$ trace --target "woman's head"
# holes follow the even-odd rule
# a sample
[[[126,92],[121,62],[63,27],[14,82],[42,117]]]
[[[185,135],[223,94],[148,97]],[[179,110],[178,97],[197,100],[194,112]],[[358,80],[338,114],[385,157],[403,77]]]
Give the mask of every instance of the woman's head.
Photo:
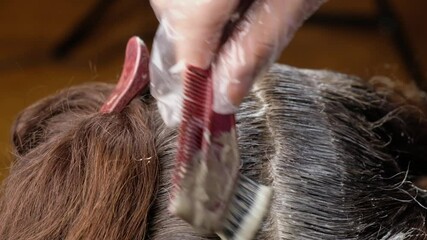
[[[238,131],[243,173],[260,182],[274,187],[274,198],[272,207],[258,235],[257,239],[356,239],[404,237],[411,238],[426,238],[424,222],[426,216],[424,191],[412,183],[427,173],[426,161],[427,126],[425,117],[419,108],[394,99],[395,93],[375,91],[360,80],[336,73],[300,70],[276,65],[256,87],[243,104],[238,114]],[[170,175],[174,165],[176,131],[165,127],[157,111],[155,102],[147,93],[134,100],[120,113],[102,114],[98,112],[114,86],[99,83],[73,87],[41,100],[23,111],[18,117],[13,127],[14,162],[3,187],[0,200],[0,235],[2,239],[144,239],[196,239],[217,237],[196,231],[182,221],[168,214],[167,208],[171,184]]]

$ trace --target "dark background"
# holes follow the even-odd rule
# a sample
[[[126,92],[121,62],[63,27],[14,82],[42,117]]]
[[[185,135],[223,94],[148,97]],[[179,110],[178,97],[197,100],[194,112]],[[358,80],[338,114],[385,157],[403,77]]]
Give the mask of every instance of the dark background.
[[[157,23],[147,0],[87,0],[83,1],[77,0],[58,1],[48,0],[2,0],[0,7],[0,180],[6,176],[10,158],[9,135],[12,122],[17,113],[36,100],[65,87],[91,81],[100,81],[115,82],[120,73],[126,42],[133,35],[139,35],[150,47]],[[357,75],[366,78],[378,75],[385,75],[393,79],[416,82],[425,89],[427,72],[427,0],[356,0],[330,0],[300,30],[282,56],[279,62],[303,68],[328,69]]]

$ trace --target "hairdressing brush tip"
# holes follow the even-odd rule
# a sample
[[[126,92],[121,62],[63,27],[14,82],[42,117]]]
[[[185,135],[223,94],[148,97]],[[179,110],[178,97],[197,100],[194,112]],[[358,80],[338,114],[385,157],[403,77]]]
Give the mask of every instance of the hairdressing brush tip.
[[[222,239],[245,240],[252,239],[256,234],[263,220],[269,209],[273,191],[271,187],[264,186],[253,181],[244,175],[240,174],[237,185],[228,210],[229,210],[225,218],[222,230],[216,233]]]

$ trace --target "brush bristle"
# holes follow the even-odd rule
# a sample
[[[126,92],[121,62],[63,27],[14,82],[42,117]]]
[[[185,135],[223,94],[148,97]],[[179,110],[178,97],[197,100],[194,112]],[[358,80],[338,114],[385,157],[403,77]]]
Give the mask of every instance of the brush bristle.
[[[253,181],[240,173],[234,195],[228,207],[228,212],[224,221],[223,227],[222,231],[217,233],[220,238],[224,240],[247,240],[253,238],[261,225],[263,219],[269,209],[272,196],[272,191],[271,187],[264,186]]]

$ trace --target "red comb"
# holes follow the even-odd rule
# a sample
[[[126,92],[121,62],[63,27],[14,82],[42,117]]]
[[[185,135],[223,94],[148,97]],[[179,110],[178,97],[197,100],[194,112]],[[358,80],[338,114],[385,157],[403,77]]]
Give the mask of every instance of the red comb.
[[[176,157],[176,165],[173,180],[174,187],[172,192],[170,211],[196,227],[211,231],[219,231],[222,227],[222,220],[228,211],[228,204],[234,193],[233,188],[239,173],[240,161],[238,154],[234,114],[228,114],[224,115],[215,113],[212,108],[213,104],[213,86],[210,69],[203,69],[189,65],[184,75],[184,94],[181,124],[179,128],[178,147]],[[188,204],[198,205],[189,208]],[[194,197],[200,194],[200,198]]]
[[[137,37],[133,37],[127,42],[125,60],[122,72],[119,81],[111,94],[100,110],[101,113],[121,112],[136,95],[142,92],[145,88],[149,86],[149,53],[147,47],[141,39]]]
[[[243,239],[252,239],[261,225],[264,216],[268,213],[272,195],[272,188],[255,182],[249,178],[240,173],[241,162],[239,152],[234,114],[219,114],[213,111],[213,82],[210,69],[203,69],[188,65],[184,75],[184,94],[181,124],[179,128],[178,143],[175,171],[173,175],[173,187],[170,200],[169,209],[172,213],[199,229],[217,233],[222,240]]]
[[[182,120],[179,130],[178,149],[176,158],[179,167],[182,164],[187,164],[192,158],[202,147],[203,132],[207,126],[205,122],[206,114],[206,110],[210,110],[207,106],[207,98],[210,98],[210,81],[209,83],[210,70],[205,70],[192,66],[188,66],[185,74],[184,89],[184,96],[186,96],[183,101]]]

